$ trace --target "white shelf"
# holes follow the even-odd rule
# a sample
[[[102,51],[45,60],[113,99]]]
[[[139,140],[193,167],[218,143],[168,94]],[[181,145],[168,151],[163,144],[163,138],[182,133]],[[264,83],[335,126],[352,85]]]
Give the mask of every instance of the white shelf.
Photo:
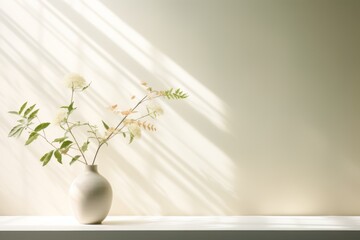
[[[360,230],[360,217],[356,216],[222,216],[218,217],[214,216],[198,216],[194,217],[190,216],[175,216],[171,217],[167,216],[152,217],[144,216],[108,216],[101,225],[86,225],[78,224],[74,218],[70,216],[0,216],[0,231],[149,231],[164,231],[192,231],[197,230],[201,231],[224,230],[293,230],[298,231],[305,230],[324,230],[329,231]]]

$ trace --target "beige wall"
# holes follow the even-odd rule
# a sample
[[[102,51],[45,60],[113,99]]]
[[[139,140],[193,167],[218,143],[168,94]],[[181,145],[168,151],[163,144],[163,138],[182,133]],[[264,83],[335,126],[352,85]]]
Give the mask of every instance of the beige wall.
[[[64,104],[69,96],[61,82],[63,75],[70,71],[79,72],[92,82],[91,89],[77,98],[80,111],[78,119],[88,119],[99,124],[101,118],[116,124],[105,108],[114,103],[121,103],[126,107],[132,93],[139,95],[138,82],[145,80],[157,87],[180,86],[190,94],[189,99],[182,103],[161,101],[167,114],[157,123],[159,131],[154,134],[144,134],[143,138],[130,146],[119,138],[100,154],[99,169],[113,185],[114,201],[110,214],[117,215],[329,215],[360,215],[360,2],[344,0],[334,1],[256,0],[252,1],[188,0],[20,1],[1,1],[0,22],[1,101],[0,152],[0,215],[70,215],[67,199],[67,191],[70,183],[82,169],[80,164],[71,167],[58,165],[55,161],[43,168],[38,160],[47,146],[39,141],[28,147],[23,146],[24,139],[10,139],[6,137],[14,119],[4,112],[15,108],[26,100],[39,103],[43,121],[52,119],[58,106]],[[53,126],[50,133],[57,133],[57,129]]]

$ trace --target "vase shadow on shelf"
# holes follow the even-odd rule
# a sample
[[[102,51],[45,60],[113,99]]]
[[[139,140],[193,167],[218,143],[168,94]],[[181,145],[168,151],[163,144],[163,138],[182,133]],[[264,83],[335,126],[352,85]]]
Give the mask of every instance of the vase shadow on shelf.
[[[102,223],[102,225],[133,225],[146,224],[150,223],[149,221],[139,220],[107,220],[105,219]]]

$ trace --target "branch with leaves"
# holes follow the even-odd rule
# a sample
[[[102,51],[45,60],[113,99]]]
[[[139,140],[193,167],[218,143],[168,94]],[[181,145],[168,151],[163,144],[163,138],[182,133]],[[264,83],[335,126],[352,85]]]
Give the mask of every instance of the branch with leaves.
[[[154,99],[161,97],[171,100],[177,100],[184,99],[189,96],[180,89],[155,90],[146,83],[141,83],[146,92],[142,98],[132,107],[125,110],[119,110],[117,104],[112,105],[110,109],[119,121],[113,126],[103,121],[104,134],[99,133],[99,127],[89,122],[73,121],[71,119],[73,112],[77,110],[75,106],[75,95],[86,90],[90,86],[81,75],[73,73],[65,77],[65,84],[71,91],[71,95],[69,104],[59,108],[59,112],[52,124],[49,122],[41,122],[38,116],[40,110],[35,108],[36,104],[29,106],[27,102],[23,103],[17,111],[9,111],[9,113],[18,116],[17,123],[9,132],[9,137],[20,137],[24,132],[28,133],[27,139],[24,145],[29,145],[40,137],[52,148],[41,156],[40,161],[44,166],[48,164],[53,157],[62,164],[64,156],[71,158],[69,162],[71,164],[78,162],[88,165],[94,165],[96,161],[100,149],[116,136],[121,135],[129,140],[131,144],[135,138],[140,138],[142,130],[149,131],[157,131],[156,126],[145,118],[155,119],[163,113],[162,109],[159,105],[154,103]],[[51,125],[55,125],[59,127],[63,130],[63,135],[52,140],[49,139],[46,132]],[[75,135],[74,128],[86,128],[87,135],[85,141],[79,141],[80,137]],[[86,154],[89,149],[90,144],[94,144],[96,150],[90,163]],[[141,106],[145,106],[145,111],[139,111]],[[131,100],[135,100],[135,96],[131,96]]]

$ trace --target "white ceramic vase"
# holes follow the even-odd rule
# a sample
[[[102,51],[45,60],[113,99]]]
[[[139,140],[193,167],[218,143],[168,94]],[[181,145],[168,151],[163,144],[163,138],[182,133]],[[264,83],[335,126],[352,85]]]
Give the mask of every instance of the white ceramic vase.
[[[84,170],[72,183],[69,191],[70,203],[75,216],[80,223],[87,224],[100,224],[106,217],[110,209],[112,200],[112,190],[110,185],[108,181],[102,176],[98,173],[97,169],[97,165],[86,165]]]

